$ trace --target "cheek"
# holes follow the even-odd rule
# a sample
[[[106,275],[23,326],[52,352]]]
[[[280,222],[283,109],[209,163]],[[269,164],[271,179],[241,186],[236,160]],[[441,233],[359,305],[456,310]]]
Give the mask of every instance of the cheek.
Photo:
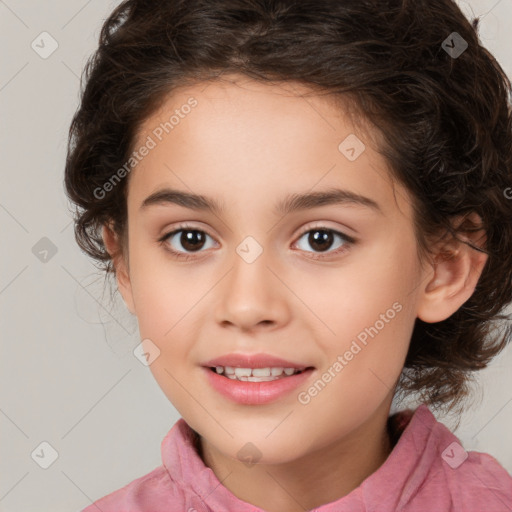
[[[170,262],[165,254],[150,255],[154,250],[134,252],[131,276],[133,294],[141,339],[149,339],[160,349],[160,355],[150,367],[157,380],[168,381],[168,386],[172,386],[173,381],[165,371],[166,369],[173,373],[179,373],[182,377],[186,377],[186,368],[191,362],[190,352],[193,348],[198,335],[197,329],[206,322],[210,311],[208,307],[208,292],[215,282],[215,277],[210,270],[205,269],[200,272],[193,272],[191,267]]]
[[[139,250],[135,249],[131,255],[131,270],[130,274],[132,291],[141,337],[159,340],[164,339],[183,314],[183,296],[184,288],[180,280],[184,279],[182,273],[170,272],[171,266],[165,262],[161,255],[154,254],[158,251],[140,248]]]
[[[191,320],[198,305],[199,298],[204,294],[204,290],[192,289],[190,283],[194,282],[183,269],[170,271],[171,266],[155,259],[152,265],[139,265],[132,274],[132,284],[140,335],[141,339],[150,339],[156,346],[160,354],[151,364],[149,368],[155,380],[168,399],[181,414],[186,414],[190,407],[190,396],[183,390],[189,388],[191,376],[189,368],[194,337],[189,330]]]
[[[328,316],[333,328],[345,325],[349,329],[358,325],[361,329],[378,320],[380,314],[393,307],[394,302],[398,302],[402,305],[412,297],[418,272],[416,263],[411,251],[399,246],[375,244],[373,248],[367,250],[363,258],[355,257],[347,268],[341,268],[339,272],[331,272],[328,277],[328,282],[324,282],[315,294],[310,295],[315,301],[316,309],[321,307],[322,315]]]
[[[330,283],[331,296],[320,309],[321,302],[317,302],[315,307],[321,312],[321,317],[334,335],[320,337],[324,352],[328,355],[328,366],[333,364],[341,354],[346,362],[343,372],[352,381],[363,384],[369,380],[375,382],[381,379],[385,385],[391,386],[401,371],[408,348],[415,320],[415,296],[413,292],[418,274],[417,263],[411,247],[390,244],[388,247],[380,245],[380,250],[361,261],[348,273],[340,274],[339,278]]]

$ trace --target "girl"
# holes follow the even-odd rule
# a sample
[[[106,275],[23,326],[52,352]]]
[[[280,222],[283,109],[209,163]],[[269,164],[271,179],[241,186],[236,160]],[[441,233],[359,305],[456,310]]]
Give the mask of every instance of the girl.
[[[81,104],[71,124],[65,179],[67,194],[77,206],[75,232],[80,247],[112,273],[129,311],[137,317],[142,342],[138,354],[150,368],[161,389],[182,416],[162,442],[162,466],[92,504],[85,512],[334,511],[512,511],[512,476],[490,455],[465,450],[456,437],[433,416],[432,409],[462,412],[472,371],[483,368],[504,348],[512,332],[509,323],[499,336],[492,328],[512,299],[512,147],[511,85],[500,66],[480,44],[476,31],[452,0],[126,0],[117,7],[102,27],[99,48],[87,65]],[[420,395],[420,406],[390,415],[391,402],[415,393]]]

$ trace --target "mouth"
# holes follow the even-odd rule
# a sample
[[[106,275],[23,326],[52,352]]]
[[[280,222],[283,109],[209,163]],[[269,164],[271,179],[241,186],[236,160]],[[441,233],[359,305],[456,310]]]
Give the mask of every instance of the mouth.
[[[203,366],[202,369],[206,378],[206,381],[213,390],[231,401],[244,406],[260,406],[276,402],[280,400],[289,399],[293,392],[297,392],[298,388],[306,386],[315,378],[316,372],[314,367],[295,368],[291,367],[275,367],[253,368],[222,366]]]

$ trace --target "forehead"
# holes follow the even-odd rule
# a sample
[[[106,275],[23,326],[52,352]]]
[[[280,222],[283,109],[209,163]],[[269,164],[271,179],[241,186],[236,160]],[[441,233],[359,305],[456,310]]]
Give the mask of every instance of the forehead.
[[[235,76],[232,80],[204,82],[176,89],[163,100],[159,109],[141,124],[134,146],[138,148],[151,138],[154,146],[131,173],[129,197],[141,203],[146,196],[165,185],[215,197],[220,204],[228,204],[233,197],[239,197],[241,202],[270,199],[272,195],[342,186],[361,195],[372,195],[385,209],[394,208],[388,204],[399,184],[393,184],[387,163],[377,150],[378,133],[363,119],[358,119],[351,105],[315,92],[303,84],[291,82],[266,84]],[[347,158],[351,144],[360,155],[354,160]],[[410,202],[404,189],[401,199]]]
[[[202,123],[213,122],[237,128],[236,121],[243,121],[242,133],[249,133],[248,128],[264,125],[267,132],[272,133],[271,121],[276,122],[276,118],[280,117],[282,123],[287,125],[287,132],[291,135],[300,130],[305,136],[320,131],[327,135],[331,132],[339,130],[339,121],[342,120],[345,128],[349,126],[355,132],[364,132],[365,137],[379,135],[365,119],[356,112],[355,104],[350,97],[335,96],[324,91],[317,90],[305,84],[292,81],[288,82],[263,83],[237,74],[231,74],[218,79],[176,88],[161,99],[159,108],[140,125],[138,137],[151,132],[159,122],[168,121],[174,112],[181,118],[173,121],[175,129],[189,114],[180,115],[180,109],[188,110],[187,105],[193,97],[198,103],[192,110],[195,118],[200,117]],[[295,121],[308,121],[308,125],[293,125]]]

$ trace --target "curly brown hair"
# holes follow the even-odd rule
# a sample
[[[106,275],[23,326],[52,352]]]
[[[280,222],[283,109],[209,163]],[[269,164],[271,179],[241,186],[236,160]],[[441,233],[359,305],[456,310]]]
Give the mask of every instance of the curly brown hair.
[[[394,396],[405,396],[416,391],[429,406],[454,408],[467,396],[471,372],[484,368],[505,346],[512,333],[507,321],[502,336],[491,336],[495,320],[507,320],[502,310],[512,301],[512,200],[506,196],[512,184],[512,140],[511,83],[497,61],[479,42],[478,19],[468,21],[453,0],[125,0],[113,11],[102,27],[98,49],[87,62],[82,79],[81,102],[70,126],[65,176],[66,193],[75,206],[75,237],[82,250],[95,259],[106,273],[116,273],[102,239],[101,228],[109,224],[122,242],[126,240],[127,207],[125,194],[129,176],[99,198],[97,191],[124,165],[132,151],[139,127],[177,87],[221,78],[225,73],[238,73],[260,81],[296,81],[340,99],[351,99],[361,116],[375,127],[382,138],[380,151],[390,164],[393,177],[407,188],[413,198],[414,224],[420,255],[429,255],[429,240],[442,230],[455,237],[480,227],[468,225],[453,226],[453,218],[475,212],[480,216],[487,237],[484,249],[489,256],[472,297],[446,320],[428,324],[417,317],[405,365]],[[468,45],[461,55],[449,51],[456,45]]]

